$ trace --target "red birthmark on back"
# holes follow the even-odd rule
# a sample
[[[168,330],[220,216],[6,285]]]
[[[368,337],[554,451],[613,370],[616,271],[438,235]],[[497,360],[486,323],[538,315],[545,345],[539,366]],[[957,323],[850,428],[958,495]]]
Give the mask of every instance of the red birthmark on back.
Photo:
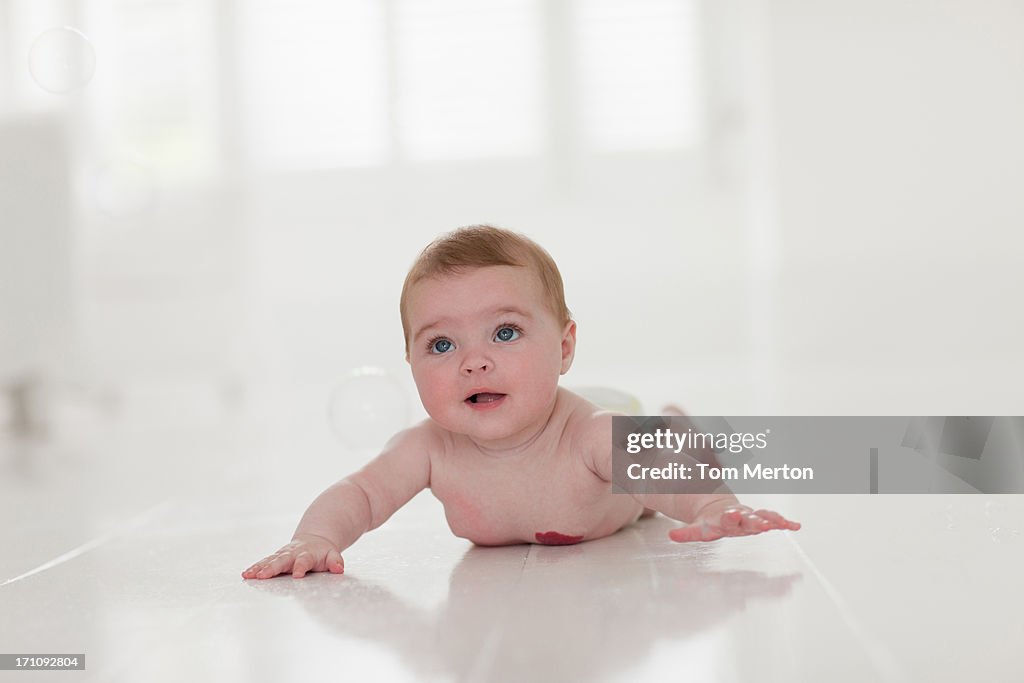
[[[569,545],[578,543],[583,540],[583,536],[568,536],[555,531],[549,531],[547,532],[537,532],[535,536],[537,543],[547,545]]]

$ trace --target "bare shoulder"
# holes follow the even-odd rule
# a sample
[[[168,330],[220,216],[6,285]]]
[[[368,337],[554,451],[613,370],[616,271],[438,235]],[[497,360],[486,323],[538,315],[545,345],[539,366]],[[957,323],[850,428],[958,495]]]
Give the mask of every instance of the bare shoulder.
[[[444,451],[447,444],[450,440],[450,436],[429,417],[396,433],[385,445],[385,451],[393,450],[412,451],[425,456],[432,456],[437,455]]]
[[[586,466],[598,476],[607,481],[611,481],[611,465],[613,417],[625,415],[624,413],[606,410],[572,393],[576,400],[572,415],[567,426],[571,434],[571,447],[575,456],[580,458]]]
[[[428,418],[393,435],[387,442],[377,457],[372,460],[353,476],[359,482],[365,484],[392,482],[408,482],[429,486],[432,462],[445,450],[445,441],[443,431]]]

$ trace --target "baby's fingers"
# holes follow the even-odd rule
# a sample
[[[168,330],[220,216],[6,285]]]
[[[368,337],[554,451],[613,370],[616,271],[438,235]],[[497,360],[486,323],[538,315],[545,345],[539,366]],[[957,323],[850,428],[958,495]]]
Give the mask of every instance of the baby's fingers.
[[[242,572],[242,577],[247,579],[256,578],[259,572],[263,570],[270,562],[273,556],[269,556],[253,564]]]
[[[292,568],[294,560],[293,553],[289,550],[283,549],[256,563],[242,573],[243,578],[251,578],[264,579],[271,578]]]
[[[291,552],[287,552],[271,557],[257,572],[255,578],[264,579],[268,579],[288,571],[292,568],[294,561],[294,557]]]
[[[312,552],[305,550],[300,551],[296,555],[292,569],[293,578],[301,578],[308,572],[321,572],[328,571],[334,573],[343,573],[344,569],[343,561],[338,551],[332,549],[327,551],[326,555],[319,557]]]
[[[344,573],[344,562],[339,552],[332,549],[328,553],[326,559],[326,569],[333,573]]]
[[[726,536],[735,536],[756,534],[772,528],[771,523],[747,509],[730,509],[722,513],[721,525]]]
[[[800,523],[788,520],[778,513],[771,510],[762,509],[757,511],[758,515],[767,520],[772,524],[772,528],[794,530],[802,528]]]
[[[308,551],[300,551],[295,557],[292,567],[292,576],[295,578],[302,578],[307,572],[316,568],[316,558]]]

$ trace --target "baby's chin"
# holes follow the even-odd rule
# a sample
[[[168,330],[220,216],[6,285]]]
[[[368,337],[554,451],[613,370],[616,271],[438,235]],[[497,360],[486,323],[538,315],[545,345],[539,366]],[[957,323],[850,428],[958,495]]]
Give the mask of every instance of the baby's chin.
[[[514,435],[526,425],[521,415],[513,415],[506,404],[490,409],[479,410],[467,405],[459,405],[455,409],[447,410],[427,409],[427,413],[436,424],[450,433],[467,436],[476,439],[495,440]]]

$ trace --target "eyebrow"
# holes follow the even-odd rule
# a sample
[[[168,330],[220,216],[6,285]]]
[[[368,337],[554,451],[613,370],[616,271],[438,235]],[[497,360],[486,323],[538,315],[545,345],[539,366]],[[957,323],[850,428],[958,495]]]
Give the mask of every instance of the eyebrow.
[[[533,319],[530,314],[520,309],[513,307],[504,306],[493,310],[487,314],[491,316],[512,313],[527,319]],[[447,322],[449,318],[442,318],[420,328],[413,336],[413,341],[417,340],[426,332]]]

